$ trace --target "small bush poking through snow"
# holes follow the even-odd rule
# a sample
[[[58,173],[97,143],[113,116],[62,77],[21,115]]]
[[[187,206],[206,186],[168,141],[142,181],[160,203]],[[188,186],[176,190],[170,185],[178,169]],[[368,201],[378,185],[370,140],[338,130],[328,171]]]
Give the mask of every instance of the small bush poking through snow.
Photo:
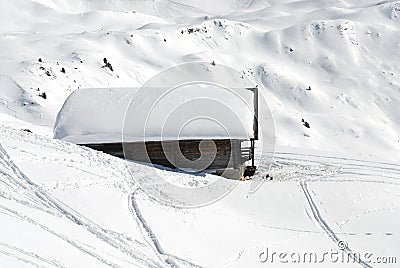
[[[47,99],[47,95],[44,91],[43,93],[39,93],[39,95],[37,96],[44,98],[42,99]]]
[[[102,67],[102,68],[106,68],[106,67],[110,69],[112,71],[114,71],[112,66],[110,62],[108,62],[107,58],[104,58],[103,61],[105,65],[103,66]]]
[[[308,122],[303,119],[302,120],[303,125],[307,128],[310,128],[310,126]]]

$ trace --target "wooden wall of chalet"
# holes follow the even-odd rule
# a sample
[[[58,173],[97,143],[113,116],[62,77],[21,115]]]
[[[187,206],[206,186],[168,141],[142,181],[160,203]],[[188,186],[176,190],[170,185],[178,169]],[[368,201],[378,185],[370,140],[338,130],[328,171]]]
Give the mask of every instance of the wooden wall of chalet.
[[[125,143],[124,149],[121,143],[86,144],[82,145],[119,157],[124,158],[123,148],[125,151],[125,157],[130,160],[141,162],[149,162],[167,167],[174,168],[174,162],[178,167],[191,168],[196,169],[197,165],[201,167],[207,166],[207,169],[212,169],[239,168],[245,161],[250,160],[246,157],[242,157],[242,153],[241,146],[242,140],[235,140],[224,139],[220,140],[191,140],[169,141],[149,141],[145,143],[139,142]],[[197,161],[195,166],[187,166],[185,162],[180,161],[179,153],[177,149],[178,147],[181,154],[187,159],[193,161],[198,160],[201,155],[199,147],[201,141],[203,153],[207,154],[214,159],[210,165],[206,156],[205,162]],[[216,147],[216,156],[214,157]]]

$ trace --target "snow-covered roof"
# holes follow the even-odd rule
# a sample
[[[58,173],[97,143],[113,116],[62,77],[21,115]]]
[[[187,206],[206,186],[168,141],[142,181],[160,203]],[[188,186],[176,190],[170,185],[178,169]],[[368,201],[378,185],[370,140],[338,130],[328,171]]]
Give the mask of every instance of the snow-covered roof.
[[[54,138],[80,144],[99,143],[127,141],[193,139],[250,139],[253,135],[253,92],[244,88],[234,89],[223,88],[215,85],[189,85],[174,89],[158,88],[148,88],[144,89],[132,88],[81,89],[74,91],[65,102],[57,117],[54,129]]]

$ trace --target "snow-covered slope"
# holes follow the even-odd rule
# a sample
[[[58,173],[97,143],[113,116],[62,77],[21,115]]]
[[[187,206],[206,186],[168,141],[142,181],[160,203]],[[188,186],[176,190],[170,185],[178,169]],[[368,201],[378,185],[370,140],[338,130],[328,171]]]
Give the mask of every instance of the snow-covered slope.
[[[104,154],[70,144],[17,130],[2,127],[0,131],[0,221],[1,225],[0,252],[0,263],[5,267],[162,267],[192,267],[201,266],[254,267],[267,265],[260,256],[268,247],[271,252],[315,252],[321,259],[324,252],[336,252],[338,241],[345,241],[352,253],[372,253],[371,262],[377,257],[396,256],[400,241],[398,235],[400,198],[399,191],[400,167],[393,163],[382,163],[301,153],[277,152],[273,175],[275,179],[250,196],[248,192],[250,182],[242,182],[225,198],[209,206],[195,209],[186,209],[167,206],[150,199],[135,182],[138,177],[148,176],[153,168],[131,163],[132,177],[123,161]],[[202,177],[177,173],[171,173],[175,178],[192,184],[201,183]],[[337,267],[327,259],[323,267]],[[355,267],[352,261],[347,267]]]

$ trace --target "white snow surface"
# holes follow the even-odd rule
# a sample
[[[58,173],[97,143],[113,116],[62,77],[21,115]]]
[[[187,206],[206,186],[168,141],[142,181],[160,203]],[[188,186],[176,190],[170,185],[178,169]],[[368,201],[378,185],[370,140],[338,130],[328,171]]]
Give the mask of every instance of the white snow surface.
[[[0,0],[0,267],[285,267],[291,264],[261,263],[259,257],[267,248],[272,252],[323,253],[338,249],[339,240],[347,243],[346,253],[373,253],[371,262],[337,264],[326,262],[320,267],[397,267],[399,262],[400,190],[400,82],[400,1],[354,0],[222,0],[218,1],[176,0],[84,0],[70,1],[48,0]],[[121,160],[108,155],[53,138],[53,128],[58,113],[70,94],[81,88],[138,88],[161,70],[189,61],[202,61],[231,66],[256,83],[267,100],[275,120],[277,149],[271,172],[265,159],[257,159],[258,171],[255,178],[262,179],[268,173],[274,180],[268,181],[254,194],[249,193],[250,181],[240,182],[232,192],[217,202],[201,208],[186,209],[163,205],[148,197],[136,182],[138,178],[144,178],[156,170],[193,187],[214,179],[212,175],[198,176],[158,169]],[[378,264],[376,257],[397,257],[397,264]],[[105,56],[115,71],[102,67]],[[302,118],[310,124],[310,129],[303,126]],[[300,263],[297,267],[310,267],[310,263]]]
[[[73,92],[67,99],[57,117],[54,129],[54,138],[68,141],[76,143],[107,142],[122,142],[123,123],[126,111],[132,99],[136,93],[137,89],[133,88],[117,88],[115,89],[80,89]]]
[[[57,117],[54,129],[54,138],[60,139],[78,144],[140,141],[149,140],[207,139],[220,139],[224,138],[239,139],[248,139],[253,137],[253,122],[254,114],[253,93],[245,88],[235,89],[224,88],[219,86],[201,84],[203,85],[185,85],[178,88],[146,88],[142,89],[132,88],[86,89],[80,89],[73,92],[67,99]],[[138,90],[146,92],[139,95]]]
[[[250,267],[264,267],[272,264],[259,262],[259,255],[268,247],[270,251],[303,252],[314,252],[320,256],[336,249],[338,240],[346,241],[350,250],[355,253],[371,252],[375,256],[397,256],[400,240],[398,235],[400,199],[399,188],[400,166],[396,163],[359,160],[347,157],[335,157],[309,152],[291,152],[283,148],[277,152],[272,175],[275,179],[266,183],[254,194],[247,193],[251,182],[242,182],[224,199],[205,207],[194,209],[186,209],[167,206],[150,199],[135,182],[135,178],[149,175],[152,168],[131,162],[132,177],[129,172],[124,161],[99,152],[42,136],[8,128],[2,127],[0,131],[0,221],[1,225],[0,262],[5,267],[180,267]],[[193,175],[169,172],[175,179],[193,184],[201,183],[201,179]],[[337,267],[337,263],[326,262],[323,267]],[[265,176],[261,161],[258,176]],[[351,262],[343,267],[357,267]],[[310,267],[306,263],[299,267]]]

